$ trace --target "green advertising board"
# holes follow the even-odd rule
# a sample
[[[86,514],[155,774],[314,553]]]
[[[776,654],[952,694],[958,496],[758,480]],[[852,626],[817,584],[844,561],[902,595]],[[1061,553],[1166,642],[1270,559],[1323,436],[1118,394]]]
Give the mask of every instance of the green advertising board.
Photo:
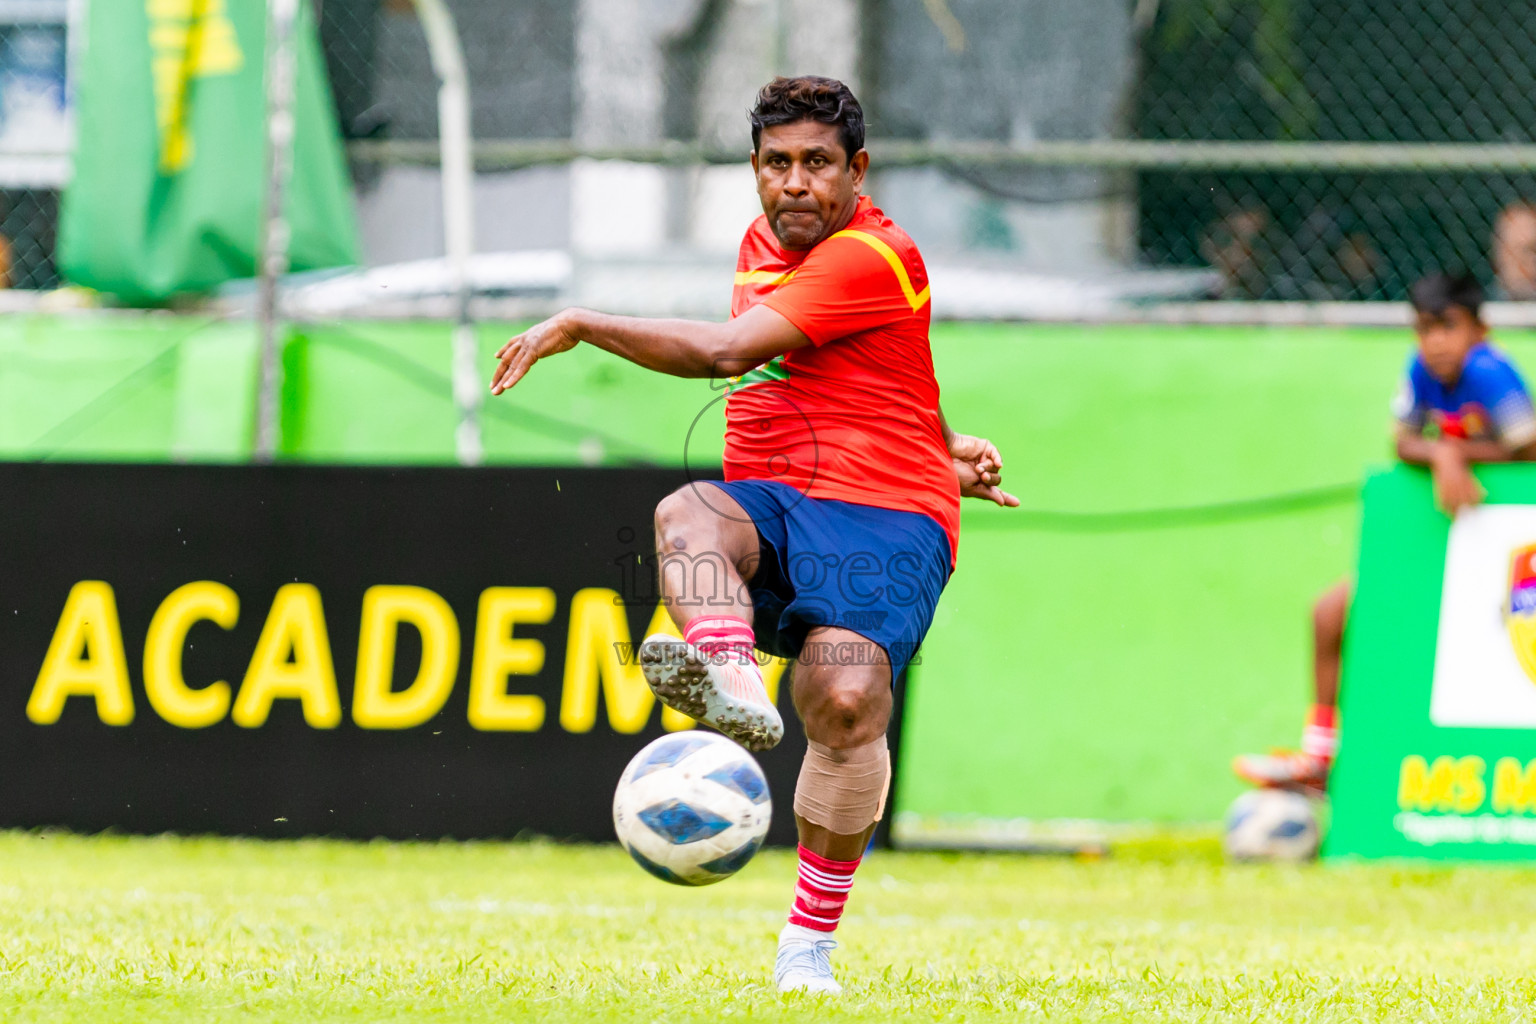
[[[1454,523],[1435,508],[1428,472],[1403,466],[1370,477],[1364,490],[1358,586],[1346,635],[1341,717],[1343,743],[1331,783],[1332,827],[1323,851],[1326,857],[1407,857],[1440,860],[1536,860],[1536,467],[1495,464],[1477,468],[1488,497],[1483,506],[1461,513]]]
[[[1003,842],[1113,833],[1103,827],[1213,823],[1246,786],[1229,771],[1234,754],[1296,744],[1310,697],[1310,604],[1356,564],[1360,480],[1390,452],[1387,409],[1413,342],[1407,331],[1379,329],[943,324],[933,328],[934,360],[952,423],[995,440],[1007,458],[1006,485],[1024,501],[1022,510],[966,502],[959,560],[909,688],[894,804],[904,837],[996,836]],[[13,316],[0,321],[0,456],[12,460],[246,461],[251,451],[257,337],[250,321],[115,311],[82,316]],[[306,463],[437,464],[452,462],[455,415],[449,378],[450,323],[389,321],[294,325],[285,346],[283,459]],[[584,346],[536,368],[536,382],[484,407],[487,461],[515,465],[702,465],[719,459],[723,421],[708,382],[660,377],[599,350]],[[1381,827],[1391,832],[1401,758],[1479,755],[1490,788],[1500,753],[1415,742],[1391,757],[1379,786],[1351,753],[1412,683],[1429,690],[1448,522],[1433,510],[1422,470],[1372,482],[1372,525],[1365,535],[1377,567],[1419,575],[1421,621],[1394,604],[1373,627],[1370,569],[1350,642],[1377,633],[1382,654],[1352,668],[1345,699],[1365,702],[1347,716],[1337,850],[1362,849],[1347,829],[1375,813],[1352,795],[1382,793]],[[1535,468],[1482,469],[1495,501],[1536,501]],[[1536,366],[1536,334],[1505,332],[1499,341],[1522,366]],[[478,325],[483,366],[516,326]],[[1383,577],[1389,601],[1410,588]]]

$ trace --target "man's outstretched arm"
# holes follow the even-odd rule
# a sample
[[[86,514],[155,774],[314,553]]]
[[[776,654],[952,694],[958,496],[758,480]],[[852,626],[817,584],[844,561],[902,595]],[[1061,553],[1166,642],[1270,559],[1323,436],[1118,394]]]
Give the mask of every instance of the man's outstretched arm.
[[[729,321],[721,323],[675,319],[657,319],[617,316],[577,308],[567,309],[515,336],[497,354],[500,361],[491,381],[491,393],[498,395],[517,384],[538,359],[569,350],[579,342],[586,342],[646,368],[675,376],[700,378],[742,375],[773,357],[811,343],[793,323],[762,303]]]

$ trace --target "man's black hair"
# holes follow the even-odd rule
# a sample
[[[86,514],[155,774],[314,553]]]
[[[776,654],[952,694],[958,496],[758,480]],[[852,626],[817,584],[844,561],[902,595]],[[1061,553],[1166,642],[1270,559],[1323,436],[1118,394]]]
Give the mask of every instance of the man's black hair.
[[[1437,272],[1423,277],[1410,287],[1410,301],[1415,312],[1440,317],[1451,307],[1460,307],[1476,318],[1480,316],[1480,309],[1484,299],[1484,290],[1472,274]]]
[[[776,77],[759,91],[754,108],[749,112],[754,152],[759,149],[762,129],[809,119],[836,126],[848,160],[865,146],[865,124],[861,106],[849,88],[839,80],[815,76]]]

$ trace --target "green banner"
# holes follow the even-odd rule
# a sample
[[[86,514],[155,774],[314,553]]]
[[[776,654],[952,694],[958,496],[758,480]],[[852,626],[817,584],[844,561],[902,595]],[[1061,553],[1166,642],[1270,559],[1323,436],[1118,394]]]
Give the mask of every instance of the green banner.
[[[1386,451],[1382,420],[1413,340],[1404,329],[935,324],[934,358],[952,423],[997,441],[1023,510],[966,502],[959,568],[947,587],[909,690],[894,805],[902,836],[993,834],[1007,842],[1085,833],[1087,823],[1213,823],[1246,786],[1229,771],[1233,755],[1297,743],[1311,692],[1310,603],[1356,565],[1359,482]],[[123,313],[85,318],[21,316],[0,319],[0,455],[7,458],[242,461],[249,458],[256,355],[249,324]],[[451,464],[456,415],[447,374],[452,325],[436,321],[306,324],[286,344],[283,405],[285,458],[308,463]],[[707,465],[720,458],[723,421],[717,394],[701,381],[661,377],[586,345],[535,368],[536,385],[485,405],[484,428],[489,463],[531,465]],[[1405,469],[1387,506],[1372,482],[1372,516],[1400,521],[1366,530],[1377,569],[1413,574],[1428,598],[1419,622],[1384,612],[1377,648],[1405,661],[1351,667],[1346,718],[1339,841],[1356,818],[1349,805],[1375,715],[1425,718],[1448,524],[1430,505],[1423,473]],[[1490,787],[1501,752],[1417,744],[1385,757],[1376,811],[1379,827],[1391,830],[1402,757],[1483,756]],[[1500,342],[1521,365],[1536,365],[1536,332],[1501,333]],[[517,326],[480,324],[483,367]],[[1495,500],[1536,501],[1532,484],[1510,499],[1497,466],[1484,471]],[[1350,642],[1371,633],[1370,568]],[[998,382],[1049,381],[1028,396]],[[1420,698],[1402,685],[1420,670]],[[1384,730],[1413,731],[1389,719]]]
[[[1434,508],[1429,475],[1405,466],[1372,477],[1365,488],[1358,588],[1347,629],[1341,711],[1342,747],[1331,785],[1333,827],[1324,848],[1325,856],[1410,857],[1440,860],[1536,860],[1536,471],[1527,465],[1481,466],[1476,472],[1489,493],[1486,504],[1458,516],[1454,524]]]
[[[130,303],[157,303],[179,293],[204,291],[229,279],[253,276],[264,185],[265,105],[263,86],[266,4],[260,0],[123,0],[91,4],[77,93],[77,141],[73,178],[64,195],[58,248],[61,271],[72,282],[115,294]],[[297,38],[294,165],[285,208],[291,225],[290,262],[294,270],[354,264],[359,256],[349,185],[309,4],[301,2]]]

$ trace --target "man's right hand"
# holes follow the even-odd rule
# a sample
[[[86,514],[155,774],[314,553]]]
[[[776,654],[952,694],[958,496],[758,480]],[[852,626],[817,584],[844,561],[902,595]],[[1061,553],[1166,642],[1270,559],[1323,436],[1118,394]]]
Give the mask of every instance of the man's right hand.
[[[499,395],[513,386],[523,377],[538,359],[569,350],[581,340],[576,330],[574,310],[567,309],[535,325],[507,342],[497,353],[499,363],[491,381],[490,390],[493,395]]]
[[[1454,519],[1461,510],[1481,503],[1486,493],[1471,471],[1468,461],[1456,441],[1446,439],[1436,443],[1430,466],[1432,473],[1437,504],[1446,515]]]

